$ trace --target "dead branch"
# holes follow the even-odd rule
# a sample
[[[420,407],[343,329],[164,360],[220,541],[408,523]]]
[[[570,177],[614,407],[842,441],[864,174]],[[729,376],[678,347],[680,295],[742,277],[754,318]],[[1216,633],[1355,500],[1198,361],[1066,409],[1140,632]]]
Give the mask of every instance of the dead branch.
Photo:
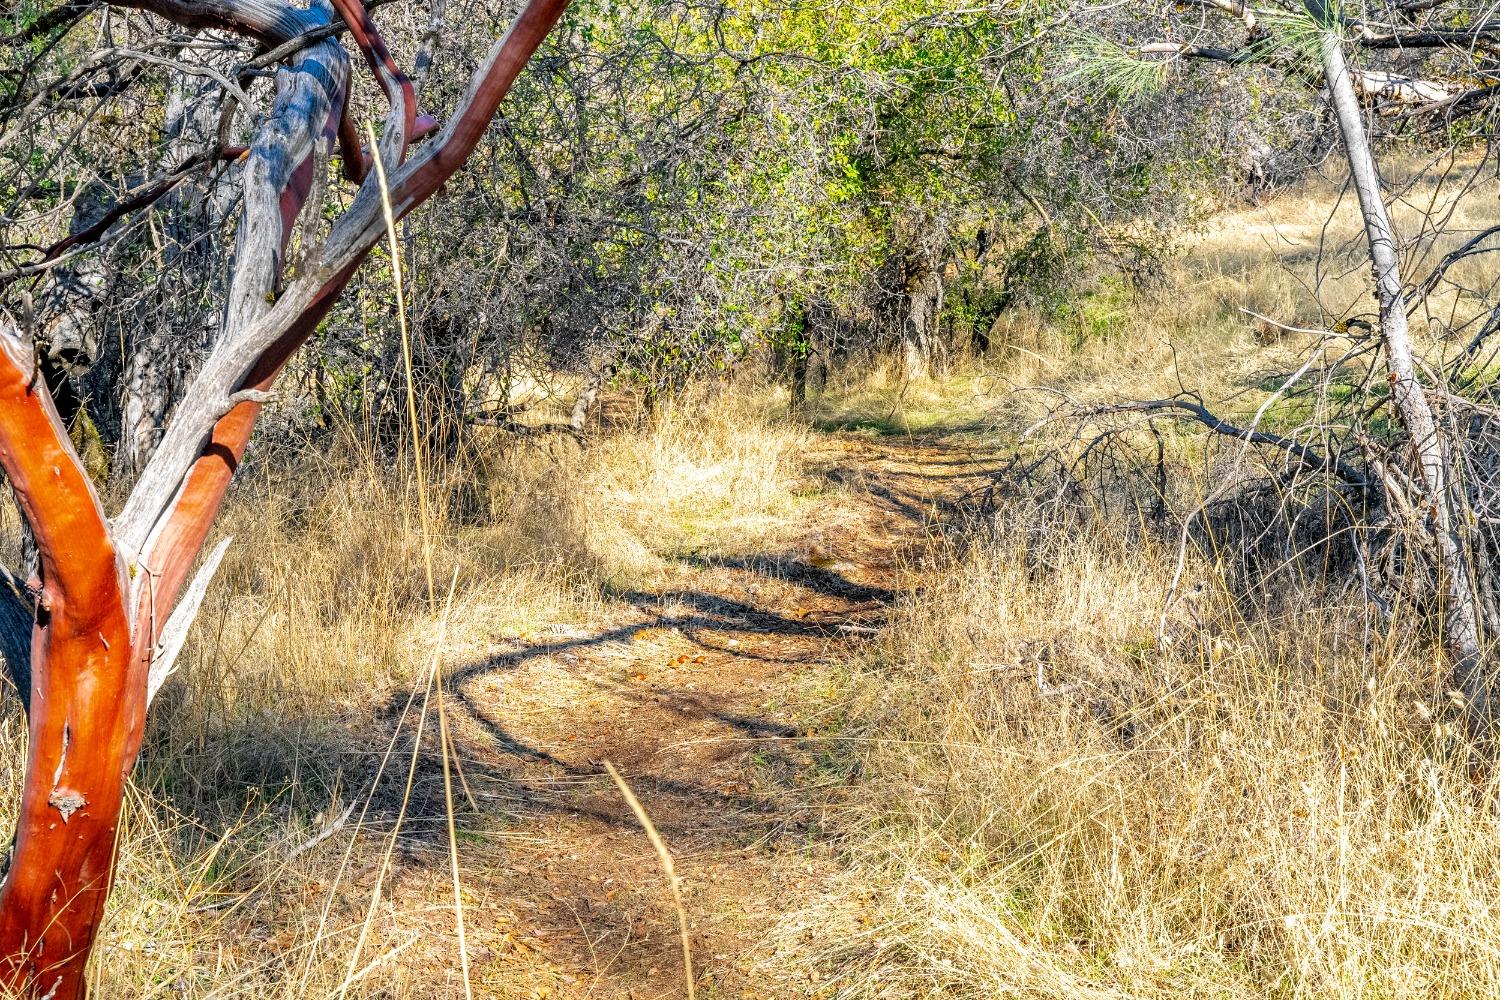
[[[1086,408],[1070,415],[1077,419],[1092,419],[1106,415],[1124,413],[1156,413],[1173,411],[1188,415],[1213,432],[1249,443],[1272,447],[1295,459],[1307,470],[1331,473],[1347,484],[1363,488],[1368,486],[1367,478],[1357,470],[1338,460],[1324,455],[1306,444],[1268,432],[1241,428],[1218,417],[1205,407],[1200,398],[1192,393],[1163,399],[1131,401]]]

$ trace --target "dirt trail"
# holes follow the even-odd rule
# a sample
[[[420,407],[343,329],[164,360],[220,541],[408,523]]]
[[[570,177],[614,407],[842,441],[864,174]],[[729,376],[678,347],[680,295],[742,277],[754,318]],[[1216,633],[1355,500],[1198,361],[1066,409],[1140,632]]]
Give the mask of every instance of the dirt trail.
[[[762,941],[779,917],[803,903],[836,868],[829,833],[845,780],[822,764],[827,742],[818,739],[817,673],[872,639],[899,590],[918,584],[922,550],[944,502],[980,483],[987,459],[964,438],[880,438],[838,433],[821,438],[810,464],[831,488],[804,536],[779,549],[736,559],[689,558],[659,591],[619,595],[607,622],[535,636],[456,674],[455,728],[477,797],[501,816],[486,835],[473,823],[468,856],[494,848],[482,879],[470,883],[469,920],[475,982],[486,996],[646,999],[685,995],[675,918],[656,857],[601,764],[608,759],[626,776],[673,851],[690,915],[699,997],[782,997],[815,993],[815,975],[793,954],[770,961]],[[446,920],[434,899],[434,937]]]

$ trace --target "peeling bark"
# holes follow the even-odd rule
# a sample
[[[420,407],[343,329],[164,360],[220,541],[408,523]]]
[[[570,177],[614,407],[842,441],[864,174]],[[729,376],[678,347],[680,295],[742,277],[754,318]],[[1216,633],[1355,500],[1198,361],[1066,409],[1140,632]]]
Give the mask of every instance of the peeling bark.
[[[380,192],[368,178],[321,248],[309,252],[289,286],[281,289],[288,240],[315,183],[321,152],[339,135],[346,158],[365,157],[353,142],[346,109],[349,59],[338,42],[330,38],[297,48],[279,74],[276,103],[253,143],[241,178],[246,214],[238,236],[233,277],[219,334],[199,373],[178,399],[118,518],[107,519],[43,379],[37,376],[35,345],[8,315],[0,311],[0,459],[35,542],[37,577],[0,594],[0,648],[16,677],[29,665],[31,736],[14,852],[0,895],[0,992],[52,1000],[78,1000],[87,994],[85,970],[113,875],[116,832],[123,790],[140,746],[148,698],[171,667],[216,560],[209,558],[198,581],[183,592],[268,394],[286,363],[314,331],[384,230]],[[377,154],[389,165],[391,199],[398,219],[426,200],[467,160],[518,74],[561,15],[568,0],[531,0],[477,71],[452,122],[408,161],[411,143],[436,123],[416,113],[415,93],[360,3],[335,0],[392,106]],[[119,5],[143,8],[188,27],[228,29],[274,48],[330,23],[333,9],[321,0],[304,9],[271,0],[130,0]],[[31,628],[29,656],[13,655],[17,628]]]
[[[31,652],[30,748],[11,867],[0,890],[0,981],[19,994],[71,998],[85,995],[84,967],[111,884],[116,827],[125,782],[139,748],[144,719],[146,658],[135,647],[125,602],[126,582],[100,503],[41,380],[34,377],[31,347],[13,326],[0,330],[0,458],[38,547],[40,574]]]

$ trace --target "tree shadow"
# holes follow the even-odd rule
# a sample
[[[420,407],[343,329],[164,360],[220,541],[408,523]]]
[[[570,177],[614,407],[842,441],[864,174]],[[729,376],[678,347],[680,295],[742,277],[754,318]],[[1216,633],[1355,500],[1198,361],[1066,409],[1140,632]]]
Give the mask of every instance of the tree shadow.
[[[170,725],[181,691],[170,685],[159,703],[139,774],[152,791],[199,818],[206,837],[241,818],[245,799],[284,803],[294,788],[301,808],[340,791],[371,796],[368,820],[376,827],[390,825],[401,811],[406,769],[389,765],[377,782],[382,760],[409,761],[415,748],[416,708],[410,689],[391,692],[368,713],[349,717],[249,717],[221,722],[210,746],[196,748]],[[636,612],[628,620],[578,637],[548,640],[465,663],[445,673],[457,707],[484,730],[488,747],[458,746],[467,766],[501,786],[515,783],[504,762],[545,764],[572,778],[601,778],[601,767],[582,767],[518,736],[473,695],[472,682],[513,672],[538,660],[588,655],[627,642],[642,629],[673,632],[703,652],[768,664],[804,662],[806,655],[793,649],[787,656],[759,650],[755,643],[771,638],[823,642],[851,639],[838,627],[853,615],[863,620],[896,597],[894,590],[857,583],[836,572],[792,559],[755,556],[742,558],[692,557],[686,561],[700,568],[719,567],[760,579],[790,581],[847,605],[828,612],[825,619],[792,617],[743,600],[702,590],[618,591],[610,596]],[[700,693],[670,689],[653,692],[659,704],[684,718],[717,724],[740,740],[784,741],[796,738],[796,729],[779,720],[737,712]],[[439,836],[446,807],[442,792],[441,753],[428,720],[404,812],[417,840]],[[653,780],[653,787],[676,796],[701,798],[717,809],[749,810],[753,799],[729,796],[691,782]],[[566,810],[573,807],[514,788],[499,790],[518,808]],[[627,700],[645,697],[622,686],[595,680],[594,686]],[[622,812],[594,817],[627,826],[635,821]]]
[[[766,578],[791,583],[828,597],[861,604],[889,604],[897,597],[897,590],[857,583],[830,568],[816,565],[804,560],[784,556],[766,555],[732,556],[694,554],[681,556],[681,561],[700,569],[724,568],[754,573]],[[723,602],[734,606],[728,613],[744,613],[749,606]],[[757,617],[766,616],[765,612],[754,609]],[[779,620],[779,624],[786,624],[786,619],[771,615]]]
[[[602,752],[610,752],[674,849],[691,859],[782,853],[822,837],[827,805],[810,787],[810,760],[833,759],[823,738],[810,738],[791,715],[715,669],[762,674],[771,686],[790,674],[784,667],[825,661],[865,641],[901,594],[895,586],[805,553],[679,555],[682,567],[706,575],[692,587],[605,592],[615,608],[607,625],[579,634],[524,643],[461,663],[445,671],[450,742],[477,807],[460,798],[454,822],[458,838],[503,845],[565,834],[581,844],[586,830],[631,852],[643,851],[638,822],[603,770]],[[434,717],[419,722],[420,685],[318,720],[297,736],[299,762],[287,767],[286,740],[274,719],[258,734],[250,723],[216,752],[222,777],[203,779],[203,788],[226,787],[231,772],[261,801],[296,793],[306,826],[314,823],[311,797],[359,801],[369,839],[355,849],[369,852],[401,822],[397,859],[399,870],[427,877],[447,864],[448,806],[442,744]],[[890,464],[841,464],[820,471],[829,481],[858,491],[879,513],[880,531],[920,539],[945,513],[949,484],[973,477],[981,462],[961,447],[929,440],[885,447]],[[493,894],[544,901],[534,918],[582,932],[590,942],[618,930],[619,908],[601,907],[574,870],[559,884],[504,859],[526,853],[501,845],[502,857],[489,859]],[[629,669],[635,658],[685,652],[710,663],[676,673],[652,664],[650,679],[637,681]],[[599,701],[584,723],[595,736],[569,743],[574,699]],[[202,825],[205,840],[239,822],[231,807]],[[609,870],[640,860],[635,853],[600,855],[592,864]],[[567,687],[554,706],[537,693],[554,678]],[[153,755],[160,765],[183,749],[164,744]],[[637,740],[626,728],[645,718],[646,737]],[[832,763],[815,780],[844,781]],[[661,636],[646,647],[636,645],[643,630]],[[756,598],[763,583],[783,604]],[[287,792],[310,779],[317,792]],[[807,608],[786,609],[788,592]],[[328,842],[342,851],[348,833]]]
[[[910,525],[925,530],[963,512],[956,500],[965,492],[957,487],[993,473],[994,457],[977,455],[963,445],[925,439],[912,444],[914,462],[919,462],[919,467],[907,468],[876,467],[855,462],[834,464],[819,471],[821,476],[832,485],[867,494],[879,509],[897,516]]]

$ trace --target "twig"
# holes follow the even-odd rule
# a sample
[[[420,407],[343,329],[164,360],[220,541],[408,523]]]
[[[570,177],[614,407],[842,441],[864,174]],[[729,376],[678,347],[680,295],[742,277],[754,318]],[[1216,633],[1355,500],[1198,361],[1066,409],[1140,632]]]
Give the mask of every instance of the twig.
[[[603,765],[639,821],[658,856],[662,868],[667,877],[677,915],[683,954],[684,973],[688,1000],[695,1000],[695,991],[688,923],[680,888],[680,879],[676,873],[672,857],[667,847],[644,808],[612,763],[606,760]]]
[[[315,835],[292,850],[286,856],[287,861],[295,858],[332,837],[345,825],[356,807],[357,802],[350,802],[346,808],[334,819]]]
[[[1267,445],[1280,449],[1299,460],[1308,469],[1330,472],[1351,485],[1367,486],[1366,479],[1356,470],[1336,459],[1323,455],[1308,445],[1268,432],[1247,430],[1222,420],[1194,398],[1177,396],[1163,399],[1125,402],[1090,408],[1075,415],[1081,418],[1088,418],[1116,413],[1148,413],[1166,410],[1178,410],[1192,416],[1211,431],[1252,443]]]
[[[109,209],[94,223],[48,247],[41,248],[42,256],[37,260],[0,274],[0,284],[6,284],[41,272],[63,261],[67,251],[99,241],[125,215],[154,203],[172,191],[198,169],[218,159],[218,152],[195,153],[171,172],[143,183],[128,191],[123,199]]]
[[[1333,331],[1320,329],[1294,327],[1280,322],[1241,306],[1240,312],[1283,332],[1318,336],[1323,337],[1334,337],[1340,335]]]

